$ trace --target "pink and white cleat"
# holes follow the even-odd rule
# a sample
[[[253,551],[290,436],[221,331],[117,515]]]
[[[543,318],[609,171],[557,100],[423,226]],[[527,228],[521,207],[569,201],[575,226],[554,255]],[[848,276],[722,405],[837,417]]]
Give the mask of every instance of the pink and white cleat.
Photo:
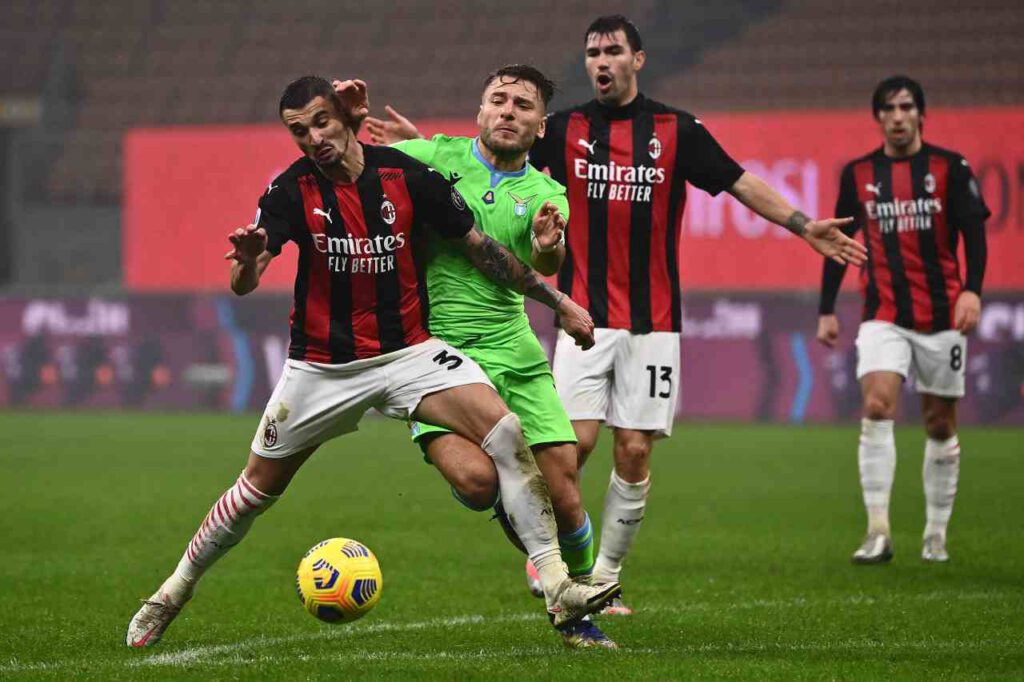
[[[528,589],[533,596],[539,598],[544,598],[543,588],[538,571],[530,559],[527,559],[525,566],[526,580]]]
[[[184,604],[177,606],[172,603],[169,598],[158,591],[148,599],[143,601],[143,605],[129,623],[125,639],[126,646],[134,648],[140,648],[152,646],[158,643],[166,629],[180,612]]]

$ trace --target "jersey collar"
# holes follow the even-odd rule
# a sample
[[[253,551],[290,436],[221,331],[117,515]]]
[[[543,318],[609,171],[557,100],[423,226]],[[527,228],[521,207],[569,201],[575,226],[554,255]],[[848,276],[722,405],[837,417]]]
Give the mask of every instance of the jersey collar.
[[[504,178],[515,178],[524,176],[528,172],[529,166],[528,161],[524,163],[523,168],[517,171],[499,171],[483,157],[479,149],[480,139],[477,137],[473,139],[471,147],[473,156],[490,172],[490,187],[494,189]]]

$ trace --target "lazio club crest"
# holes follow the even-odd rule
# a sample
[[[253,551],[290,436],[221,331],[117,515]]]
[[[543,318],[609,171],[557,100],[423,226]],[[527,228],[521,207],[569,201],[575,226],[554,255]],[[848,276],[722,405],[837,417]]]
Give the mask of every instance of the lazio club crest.
[[[508,191],[508,196],[513,200],[514,204],[513,210],[515,215],[518,217],[523,217],[527,215],[528,205],[537,195],[533,195],[528,197],[520,197]]]

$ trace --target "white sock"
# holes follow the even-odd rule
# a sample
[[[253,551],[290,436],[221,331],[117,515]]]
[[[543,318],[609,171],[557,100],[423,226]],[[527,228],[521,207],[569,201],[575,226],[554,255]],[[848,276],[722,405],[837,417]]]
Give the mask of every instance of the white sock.
[[[926,501],[926,513],[927,523],[924,536],[939,535],[945,540],[948,523],[950,519],[957,489],[960,464],[960,448],[957,436],[953,435],[949,440],[940,441],[929,438],[926,442],[923,469],[923,478]]]
[[[560,590],[559,589],[568,578],[567,568],[562,561],[557,536],[557,529],[548,489],[534,457],[523,437],[519,418],[513,412],[500,419],[480,446],[494,461],[498,475],[501,500],[509,521],[516,532],[538,572],[549,608]]]
[[[645,513],[646,502],[650,486],[650,477],[638,483],[631,483],[621,479],[613,469],[605,499],[598,557],[596,561],[593,574],[595,582],[607,582],[618,581],[623,560],[632,547]]]
[[[209,567],[241,541],[258,515],[264,511],[277,500],[279,496],[270,496],[258,490],[248,481],[243,473],[229,489],[215,503],[194,535],[173,574],[164,582],[159,591],[169,597],[173,603],[180,605],[191,598],[197,582]]]
[[[862,427],[858,452],[859,469],[864,502],[868,515],[868,533],[877,533],[890,534],[889,505],[896,463],[896,455],[893,420],[876,420],[862,419]]]

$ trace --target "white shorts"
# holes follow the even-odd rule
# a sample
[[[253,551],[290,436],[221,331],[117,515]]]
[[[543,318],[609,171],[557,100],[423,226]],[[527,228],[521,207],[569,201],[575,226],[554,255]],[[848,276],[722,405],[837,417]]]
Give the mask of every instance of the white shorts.
[[[670,436],[679,393],[680,335],[674,332],[653,332],[646,334],[634,334],[628,330],[599,328],[595,330],[596,345],[586,352],[576,346],[574,340],[563,331],[559,332],[553,363],[553,372],[557,390],[571,420],[601,420],[611,427],[654,431],[656,436]]]
[[[494,387],[483,371],[474,361],[440,340],[431,340],[385,355],[338,365],[315,363],[289,359],[271,396],[251,446],[253,452],[263,457],[281,458],[357,430],[359,421],[368,409],[374,408],[389,417],[409,420],[424,396],[457,386],[478,383]]]
[[[858,353],[857,374],[858,380],[867,374],[880,371],[895,372],[906,379],[913,376],[917,392],[952,398],[964,397],[965,389],[965,374],[967,341],[965,336],[957,330],[950,330],[929,334],[915,332],[888,322],[871,320],[861,323],[856,341]]]

